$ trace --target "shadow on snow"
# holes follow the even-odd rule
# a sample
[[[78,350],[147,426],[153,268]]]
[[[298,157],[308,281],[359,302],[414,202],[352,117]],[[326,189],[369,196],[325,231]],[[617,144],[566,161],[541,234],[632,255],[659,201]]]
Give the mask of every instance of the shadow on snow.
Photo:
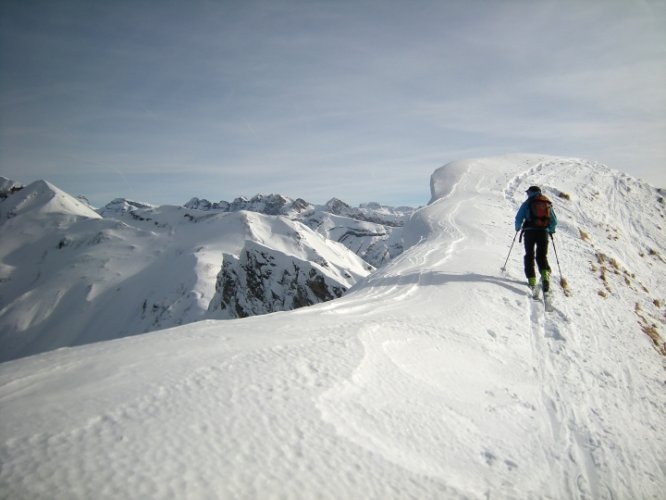
[[[393,286],[400,285],[417,284],[421,286],[434,286],[445,285],[449,283],[488,283],[500,286],[514,293],[521,295],[526,295],[526,282],[518,280],[474,273],[456,274],[437,272],[425,272],[421,273],[413,273],[405,275],[383,276],[369,279],[368,284],[372,286]]]

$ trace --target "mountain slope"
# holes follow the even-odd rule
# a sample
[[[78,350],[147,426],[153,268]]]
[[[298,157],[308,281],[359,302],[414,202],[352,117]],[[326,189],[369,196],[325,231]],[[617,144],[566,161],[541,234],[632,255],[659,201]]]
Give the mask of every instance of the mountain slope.
[[[224,212],[247,211],[263,213],[269,215],[280,215],[302,222],[328,239],[341,243],[375,267],[379,267],[403,251],[402,238],[402,230],[405,223],[414,211],[412,207],[400,207],[396,208],[384,206],[377,203],[366,203],[355,209],[335,197],[324,205],[314,205],[299,198],[295,200],[278,195],[258,195],[250,199],[238,198],[231,203],[224,201],[213,203],[195,198],[186,203],[185,207],[199,210]],[[112,210],[119,210],[114,206]]]
[[[229,321],[208,321],[130,338],[57,351],[0,365],[0,402],[3,408],[0,483],[9,496],[20,498],[114,498],[140,495],[153,498],[660,498],[666,485],[663,467],[664,421],[663,359],[652,339],[644,333],[640,314],[656,324],[657,334],[663,336],[664,263],[663,202],[655,189],[588,161],[528,156],[514,156],[452,163],[432,174],[432,204],[416,213],[405,229],[408,250],[359,283],[341,299],[290,312]],[[513,237],[513,216],[529,184],[539,184],[554,200],[560,219],[556,242],[560,263],[572,294],[568,299],[557,286],[554,313],[544,314],[543,305],[528,298],[521,267],[521,250],[515,246],[505,275],[499,271]]]
[[[209,313],[216,294],[216,278],[224,266],[223,257],[236,258],[250,241],[260,243],[286,266],[292,262],[313,261],[315,266],[309,266],[310,279],[300,285],[302,299],[298,305],[310,305],[329,295],[310,293],[309,286],[325,281],[336,297],[373,269],[341,244],[329,241],[303,224],[286,218],[240,211],[232,213],[207,213],[182,207],[154,207],[124,200],[115,200],[98,213],[46,181],[38,181],[0,201],[0,225],[3,235],[0,246],[0,362],[54,349],[151,331],[212,317],[235,317]],[[276,310],[267,306],[254,309],[257,314]],[[274,293],[282,294],[277,286],[273,286]],[[284,282],[287,294],[291,285]]]

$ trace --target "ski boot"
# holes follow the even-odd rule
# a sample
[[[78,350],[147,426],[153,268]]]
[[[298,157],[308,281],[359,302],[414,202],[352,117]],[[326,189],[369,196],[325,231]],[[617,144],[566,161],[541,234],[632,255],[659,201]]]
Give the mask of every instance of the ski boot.
[[[545,270],[541,271],[541,282],[542,288],[544,295],[548,293],[550,290],[550,270]]]
[[[528,280],[528,284],[532,296],[535,300],[539,298],[539,288],[537,285],[537,281],[536,277],[529,277]]]

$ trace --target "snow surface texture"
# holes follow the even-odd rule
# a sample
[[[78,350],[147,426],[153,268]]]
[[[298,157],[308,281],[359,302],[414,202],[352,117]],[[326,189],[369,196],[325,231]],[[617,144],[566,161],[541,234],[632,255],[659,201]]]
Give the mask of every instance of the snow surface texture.
[[[464,498],[557,499],[658,499],[666,492],[664,358],[644,327],[647,322],[663,337],[665,267],[664,205],[660,193],[652,187],[596,164],[573,159],[513,156],[452,163],[432,174],[433,203],[416,213],[404,231],[411,246],[387,265],[359,282],[345,297],[312,307],[238,320],[201,322],[158,332],[45,353],[0,365],[0,490],[6,498],[27,498],[418,499]],[[528,296],[522,271],[522,252],[517,242],[504,274],[500,270],[513,236],[513,216],[529,185],[538,183],[553,200],[560,220],[555,244],[572,297],[555,285],[555,312],[548,314]]]

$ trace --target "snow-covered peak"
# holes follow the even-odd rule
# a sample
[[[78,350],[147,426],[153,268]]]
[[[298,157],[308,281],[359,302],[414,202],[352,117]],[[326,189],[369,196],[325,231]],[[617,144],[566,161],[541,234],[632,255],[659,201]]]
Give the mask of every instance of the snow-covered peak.
[[[213,203],[205,199],[193,198],[184,205],[187,208],[207,211],[212,210],[226,212],[249,211],[261,213],[268,215],[282,215],[295,218],[302,214],[305,210],[312,210],[313,206],[304,200],[297,198],[296,200],[277,194],[272,194],[266,195],[258,194],[251,198],[243,197],[238,197],[231,202],[221,201]]]
[[[116,198],[97,211],[102,217],[114,217],[138,210],[154,208],[154,205],[147,203],[130,200],[123,198]]]
[[[39,213],[43,215],[53,214],[70,217],[80,217],[97,219],[101,217],[89,207],[74,197],[66,193],[47,181],[39,180],[30,184],[8,196],[0,206],[0,219],[15,217],[29,213]]]
[[[196,197],[192,197],[188,202],[184,204],[184,207],[195,210],[200,210],[204,211],[217,210],[224,212],[228,212],[230,208],[230,204],[225,201],[215,202],[211,202],[205,199],[200,199]]]
[[[375,202],[371,202],[362,204],[358,207],[353,207],[337,198],[331,198],[321,209],[332,214],[358,220],[364,221],[396,227],[403,226],[415,209],[411,207],[389,207]]]
[[[223,212],[248,211],[262,213],[268,215],[281,215],[305,221],[311,217],[319,217],[322,211],[335,215],[381,224],[387,224],[394,227],[402,226],[415,209],[411,207],[391,207],[375,202],[364,203],[357,207],[353,207],[338,198],[333,198],[323,205],[316,205],[299,198],[294,199],[278,194],[263,195],[259,194],[251,198],[238,197],[230,203],[225,201],[213,202],[195,197],[191,199],[184,205],[186,208],[207,211],[219,211]]]
[[[230,210],[235,211],[246,210],[263,213],[269,215],[278,215],[282,214],[285,207],[292,202],[291,200],[281,195],[271,194],[265,196],[259,194],[248,200],[247,198],[241,197],[237,198],[231,203]]]
[[[267,196],[258,195],[250,199],[243,197],[236,198],[232,203],[222,201],[214,203],[194,197],[184,206],[190,209],[217,212],[226,212],[245,211],[273,215],[281,215],[301,222],[328,239],[342,243],[373,266],[380,266],[402,252],[403,247],[402,228],[416,209],[409,207],[391,207],[374,202],[362,204],[356,208],[352,207],[338,198],[333,198],[324,205],[314,205],[300,198],[293,199],[279,195],[272,194]]]
[[[337,198],[331,198],[325,205],[326,210],[335,215],[350,215],[353,210],[351,206],[341,200]]]

